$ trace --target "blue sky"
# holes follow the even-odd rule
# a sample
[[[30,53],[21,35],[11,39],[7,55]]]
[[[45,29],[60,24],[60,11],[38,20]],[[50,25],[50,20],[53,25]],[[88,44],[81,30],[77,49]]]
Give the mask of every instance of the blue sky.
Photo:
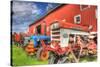
[[[38,20],[39,18],[43,16],[50,10],[54,8],[60,4],[54,3],[50,3],[36,2],[32,2],[28,1],[30,2],[26,1],[13,1],[12,6],[12,10],[13,14],[12,17],[12,31],[15,32],[23,32],[27,31],[29,24],[34,23],[34,21]]]

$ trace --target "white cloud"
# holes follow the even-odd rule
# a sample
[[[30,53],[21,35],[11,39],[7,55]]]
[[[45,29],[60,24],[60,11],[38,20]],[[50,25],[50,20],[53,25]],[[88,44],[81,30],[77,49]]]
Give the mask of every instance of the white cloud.
[[[20,2],[16,1],[14,2],[13,3],[13,11],[15,16],[24,16],[28,15],[37,14],[39,13],[39,10],[37,6],[33,3],[29,2],[30,3],[26,2],[24,2],[18,1]]]
[[[13,21],[13,27],[12,25],[13,32],[16,31],[16,32],[25,31],[26,30],[28,25],[29,25],[29,23],[35,19],[37,18],[35,18],[38,14],[39,16],[40,10],[35,3],[31,2],[17,1],[13,1],[13,5],[12,9],[13,13],[14,13],[12,17]]]
[[[23,32],[27,30],[25,29],[29,28],[25,25],[21,24],[22,25],[16,25],[12,26],[12,32]]]
[[[13,21],[13,28],[12,26],[14,32],[15,31],[25,31],[23,30],[27,29],[28,25],[32,23],[33,23],[33,21],[37,20],[40,16],[41,18],[41,14],[44,14],[40,12],[42,12],[42,8],[38,7],[36,3],[32,2],[24,1],[13,1],[13,5],[12,9],[13,13],[14,13],[12,17]],[[46,6],[46,11],[51,10],[53,8],[54,8],[52,4],[48,4],[47,8]]]

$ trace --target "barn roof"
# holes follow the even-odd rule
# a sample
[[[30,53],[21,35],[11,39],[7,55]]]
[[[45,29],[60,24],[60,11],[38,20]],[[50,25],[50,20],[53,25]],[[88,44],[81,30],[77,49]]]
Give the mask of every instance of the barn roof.
[[[40,21],[50,14],[55,11],[61,7],[65,5],[66,4],[61,4],[59,5],[53,9],[49,11],[43,16],[37,20],[33,23],[28,26],[31,26]]]

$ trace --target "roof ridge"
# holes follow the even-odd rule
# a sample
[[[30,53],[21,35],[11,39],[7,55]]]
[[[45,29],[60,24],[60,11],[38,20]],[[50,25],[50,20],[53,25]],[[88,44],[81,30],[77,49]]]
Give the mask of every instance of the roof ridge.
[[[35,22],[29,25],[30,26],[31,26],[37,22],[41,20],[51,13],[55,10],[58,9],[58,8],[63,6],[64,5],[66,4],[61,4],[59,5],[47,12],[44,16],[40,18],[35,21],[33,21]]]

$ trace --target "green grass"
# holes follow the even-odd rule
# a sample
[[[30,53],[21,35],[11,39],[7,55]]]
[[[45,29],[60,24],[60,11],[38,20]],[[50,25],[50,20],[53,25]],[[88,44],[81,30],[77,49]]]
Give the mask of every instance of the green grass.
[[[12,65],[15,66],[20,66],[33,65],[39,65],[48,64],[48,61],[42,61],[38,60],[36,56],[30,57],[29,55],[28,57],[24,50],[20,47],[18,47],[14,45],[12,47],[12,59],[11,57],[12,61]],[[87,57],[81,58],[80,57],[80,62],[96,62],[97,60],[97,58],[96,57],[92,57],[92,58],[85,56]]]
[[[31,65],[44,64],[48,64],[48,61],[41,61],[37,60],[36,56],[32,56],[34,57],[27,56],[27,55],[23,49],[14,45],[12,47],[12,59],[11,57],[12,61],[12,65],[15,66],[20,66]]]
[[[83,58],[80,58],[80,62],[96,62],[97,61],[97,57],[87,57],[87,56]]]

